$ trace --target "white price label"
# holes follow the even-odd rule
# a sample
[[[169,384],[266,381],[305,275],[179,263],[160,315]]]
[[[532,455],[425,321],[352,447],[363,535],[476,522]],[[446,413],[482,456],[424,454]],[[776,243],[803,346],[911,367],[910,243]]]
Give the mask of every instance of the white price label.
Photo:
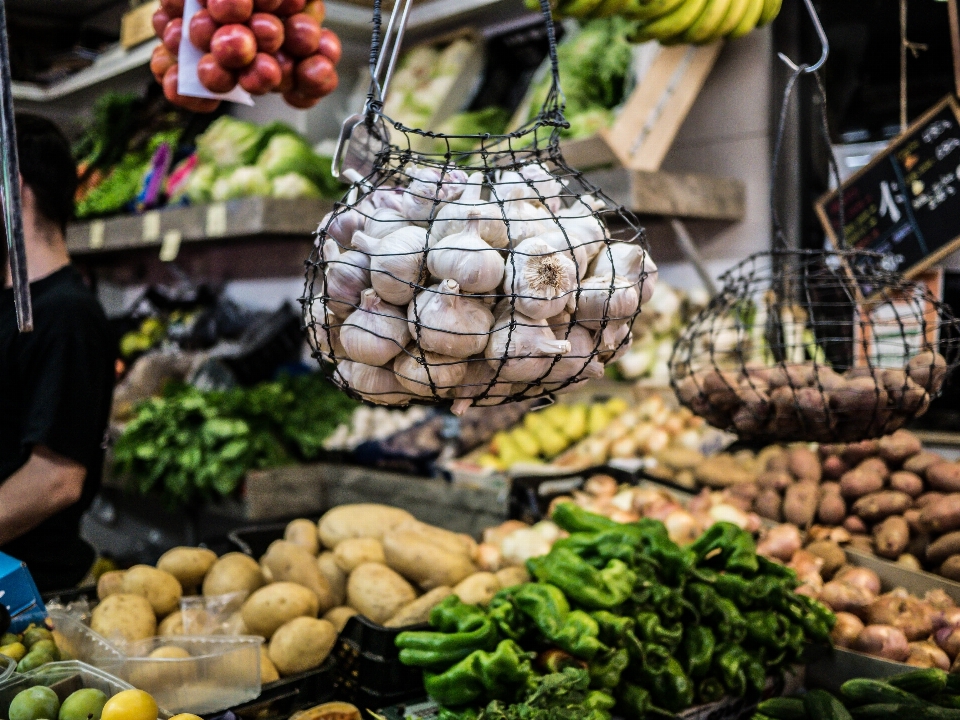
[[[159,258],[163,262],[171,262],[175,260],[178,255],[182,238],[182,233],[178,230],[170,230],[163,234]]]
[[[153,210],[145,213],[142,217],[142,242],[149,243],[155,242],[160,239],[161,224],[159,211]]]
[[[104,246],[105,234],[105,223],[101,219],[90,223],[89,234],[89,249],[99,249]]]
[[[225,203],[214,203],[208,207],[206,215],[206,237],[220,237],[225,235],[227,231],[227,211]]]

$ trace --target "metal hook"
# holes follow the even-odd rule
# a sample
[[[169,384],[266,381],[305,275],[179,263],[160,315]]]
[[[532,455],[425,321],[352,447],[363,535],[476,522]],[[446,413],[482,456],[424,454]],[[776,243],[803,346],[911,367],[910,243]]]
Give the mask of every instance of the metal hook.
[[[809,14],[814,25],[822,47],[822,53],[818,62],[811,66],[807,65],[801,66],[795,63],[783,53],[778,53],[779,58],[794,71],[798,71],[802,67],[804,73],[815,73],[824,65],[828,58],[830,50],[829,42],[819,17],[814,8],[812,0],[804,0],[806,6]]]

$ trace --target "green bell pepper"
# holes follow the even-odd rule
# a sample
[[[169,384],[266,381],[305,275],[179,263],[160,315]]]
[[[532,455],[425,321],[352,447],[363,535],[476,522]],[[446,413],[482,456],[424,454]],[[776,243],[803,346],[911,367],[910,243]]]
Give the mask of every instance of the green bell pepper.
[[[424,672],[424,686],[430,696],[441,706],[455,707],[493,699],[514,700],[518,692],[533,674],[529,657],[513,640],[502,640],[493,652],[477,650],[442,673]]]
[[[433,609],[430,616],[431,625],[438,631],[409,631],[400,633],[394,642],[400,650],[399,657],[403,664],[422,668],[439,669],[447,667],[465,658],[477,650],[492,650],[498,643],[497,628],[480,607],[464,604],[454,594],[446,598]]]
[[[619,644],[627,632],[633,630],[635,626],[635,621],[629,617],[616,615],[608,611],[601,610],[590,613],[591,616],[598,624],[600,632],[599,636],[602,642],[611,646]]]
[[[718,565],[729,572],[753,574],[759,569],[756,553],[756,545],[751,534],[728,522],[717,522],[690,546],[690,550],[697,556],[699,562]]]
[[[564,502],[556,506],[551,517],[552,521],[562,529],[570,533],[590,533],[611,530],[616,530],[624,526],[615,521],[600,515],[587,511],[573,502]]]
[[[591,686],[603,689],[612,689],[617,687],[620,682],[622,674],[630,664],[630,658],[626,649],[610,649],[595,658],[588,668],[591,680]]]
[[[549,642],[576,657],[589,660],[607,647],[598,639],[600,629],[596,620],[584,611],[578,610],[571,611],[568,601],[560,589],[547,583],[526,583],[518,587],[511,597],[519,610],[532,620],[544,638]]]
[[[662,624],[659,616],[653,612],[641,612],[636,617],[636,626],[635,633],[641,641],[659,644],[667,647],[672,651],[678,647],[683,637],[683,626],[679,623],[675,623],[669,628],[665,628]]]
[[[698,680],[704,678],[710,670],[716,645],[715,635],[710,628],[702,625],[691,625],[685,628],[682,646],[682,654],[686,662],[686,671],[690,677]]]
[[[597,569],[581,558],[569,548],[552,549],[548,555],[527,560],[527,566],[532,575],[542,582],[557,586],[571,599],[589,609],[610,609],[621,605],[630,597],[638,576],[622,561],[614,559],[609,561],[603,569]]]

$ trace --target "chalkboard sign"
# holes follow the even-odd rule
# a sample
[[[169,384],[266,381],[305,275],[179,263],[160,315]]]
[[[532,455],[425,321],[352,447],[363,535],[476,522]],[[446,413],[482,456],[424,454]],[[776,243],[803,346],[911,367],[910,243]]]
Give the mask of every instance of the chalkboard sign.
[[[842,185],[846,238],[849,247],[883,253],[889,260],[886,269],[901,272],[908,278],[913,277],[960,247],[960,108],[950,95],[929,111],[865,167]],[[839,192],[834,191],[817,200],[816,210],[827,234],[836,247],[841,243]]]

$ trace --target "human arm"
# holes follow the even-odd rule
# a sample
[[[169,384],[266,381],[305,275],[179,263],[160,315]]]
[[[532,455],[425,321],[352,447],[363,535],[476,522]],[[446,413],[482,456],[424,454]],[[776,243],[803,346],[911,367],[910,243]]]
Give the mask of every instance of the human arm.
[[[0,546],[16,539],[56,513],[74,504],[80,500],[86,473],[85,466],[39,445],[34,447],[28,461],[18,470],[0,485]]]

